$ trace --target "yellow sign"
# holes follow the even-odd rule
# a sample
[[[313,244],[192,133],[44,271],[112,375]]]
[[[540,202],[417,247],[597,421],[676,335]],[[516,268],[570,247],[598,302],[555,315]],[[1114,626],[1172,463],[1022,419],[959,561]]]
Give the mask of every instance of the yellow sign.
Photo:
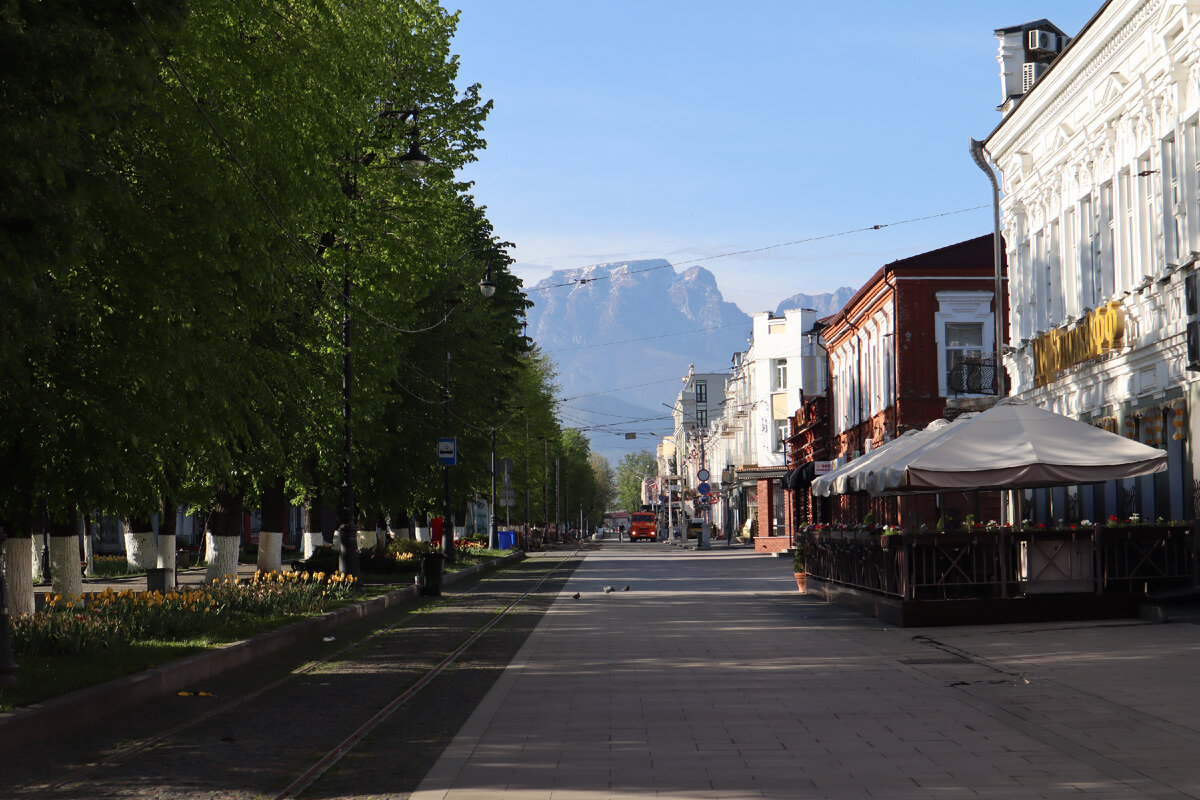
[[[1054,329],[1033,340],[1034,376],[1035,386],[1041,387],[1051,382],[1062,370],[1099,357],[1122,344],[1125,325],[1124,313],[1118,302],[1110,302],[1088,313],[1078,326],[1068,329]]]

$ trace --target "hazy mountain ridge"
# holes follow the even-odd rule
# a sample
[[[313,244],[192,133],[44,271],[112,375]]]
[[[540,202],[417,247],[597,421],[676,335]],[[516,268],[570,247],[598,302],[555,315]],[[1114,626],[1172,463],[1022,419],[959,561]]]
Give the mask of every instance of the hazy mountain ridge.
[[[577,269],[556,270],[526,291],[534,304],[527,314],[528,334],[557,365],[563,420],[568,425],[586,427],[594,449],[616,462],[625,452],[654,448],[658,438],[671,431],[670,410],[691,364],[699,372],[723,372],[729,368],[732,354],[747,349],[752,319],[735,304],[724,299],[712,272],[696,265],[678,273],[666,259],[608,263]],[[780,308],[817,308],[822,314],[835,312],[853,292],[846,288],[824,295],[795,295],[782,303]],[[636,442],[624,439],[627,431],[639,434]]]
[[[853,295],[856,290],[850,287],[841,287],[834,292],[812,295],[801,293],[796,294],[782,301],[778,306],[775,313],[781,316],[785,310],[801,308],[813,309],[822,317],[830,315],[840,310]]]

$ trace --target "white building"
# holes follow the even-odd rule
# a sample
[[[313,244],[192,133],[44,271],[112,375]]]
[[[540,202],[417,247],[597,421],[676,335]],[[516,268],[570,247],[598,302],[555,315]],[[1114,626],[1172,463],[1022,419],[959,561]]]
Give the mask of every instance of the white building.
[[[794,309],[779,316],[766,312],[753,315],[752,337],[746,352],[734,355],[734,365],[725,394],[723,415],[710,437],[719,453],[713,460],[721,465],[723,485],[730,505],[721,519],[741,530],[749,520],[758,518],[758,533],[762,536],[783,528],[785,506],[781,483],[786,471],[785,441],[789,434],[789,423],[806,395],[825,393],[825,357],[812,331],[818,314],[810,309]]]
[[[1200,334],[1189,359],[1186,325],[1197,309],[1184,292],[1194,280],[1200,239],[1200,5],[1169,0],[1109,0],[1072,41],[1044,21],[999,30],[1003,119],[984,143],[988,157],[998,167],[1002,185],[1001,209],[1009,269],[1011,348],[1004,361],[1013,395],[1168,450],[1168,473],[1100,486],[1040,491],[1033,495],[1038,519],[1104,519],[1110,514],[1181,519],[1193,517],[1193,456],[1189,444],[1196,431],[1187,418],[1197,399],[1189,367],[1200,366]]]

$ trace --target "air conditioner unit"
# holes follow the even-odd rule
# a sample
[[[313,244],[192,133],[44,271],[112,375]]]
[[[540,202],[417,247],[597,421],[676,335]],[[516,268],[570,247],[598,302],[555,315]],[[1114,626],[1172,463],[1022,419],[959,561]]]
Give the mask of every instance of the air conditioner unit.
[[[1036,81],[1043,75],[1048,68],[1048,64],[1037,62],[1028,62],[1023,64],[1022,73],[1022,93],[1028,93],[1031,89]]]
[[[1027,47],[1031,51],[1045,53],[1057,53],[1060,49],[1061,45],[1059,36],[1052,31],[1038,30],[1030,30],[1028,33],[1028,43]]]

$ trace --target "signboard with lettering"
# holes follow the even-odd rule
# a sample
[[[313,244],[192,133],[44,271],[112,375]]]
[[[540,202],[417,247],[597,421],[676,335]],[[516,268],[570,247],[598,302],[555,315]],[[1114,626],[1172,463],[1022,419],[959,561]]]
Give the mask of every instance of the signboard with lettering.
[[[1046,332],[1032,341],[1034,368],[1034,384],[1038,387],[1044,386],[1056,379],[1059,373],[1071,367],[1100,357],[1123,344],[1125,321],[1124,312],[1119,302],[1112,301],[1089,312],[1073,327],[1056,329]]]

